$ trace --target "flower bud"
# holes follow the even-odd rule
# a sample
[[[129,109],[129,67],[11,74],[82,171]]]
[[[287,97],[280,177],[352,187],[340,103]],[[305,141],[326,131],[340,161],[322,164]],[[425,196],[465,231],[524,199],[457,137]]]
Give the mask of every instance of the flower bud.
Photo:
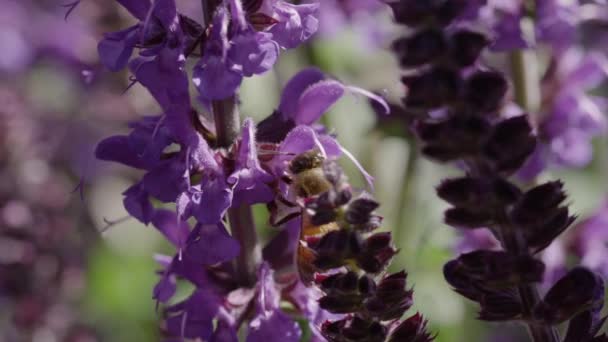
[[[536,139],[526,116],[522,115],[503,120],[495,126],[484,147],[484,155],[491,163],[498,172],[509,174],[519,169],[534,150],[536,145]]]
[[[579,313],[597,307],[601,308],[603,304],[604,294],[604,285],[601,277],[589,270],[583,267],[576,267],[559,280],[554,285],[545,296],[542,302],[538,304],[534,311],[534,316],[539,319],[549,324],[557,324],[567,320]]]
[[[397,55],[400,63],[402,67],[416,67],[430,62],[441,57],[445,53],[447,45],[442,31],[434,29],[428,29],[416,33],[411,36],[401,38],[395,41],[392,46],[393,50]]]
[[[447,68],[436,68],[426,73],[419,75],[401,78],[404,85],[408,88],[408,92],[404,100],[407,107],[414,108],[437,108],[449,102],[455,101],[458,97],[463,81],[458,72]]]
[[[420,342],[429,342],[434,339],[426,330],[427,322],[418,312],[416,314],[410,317],[399,324],[392,332],[388,340],[390,342],[399,342],[403,341]]]
[[[450,37],[450,41],[451,45],[450,50],[450,59],[456,63],[461,67],[466,67],[472,65],[478,58],[482,51],[490,42],[484,34],[477,32],[465,30],[462,30],[457,32]]]
[[[468,104],[478,111],[483,113],[488,112],[492,112],[498,109],[502,103],[503,98],[508,89],[507,81],[501,73],[493,71],[478,71],[466,80],[465,91],[464,96]]]

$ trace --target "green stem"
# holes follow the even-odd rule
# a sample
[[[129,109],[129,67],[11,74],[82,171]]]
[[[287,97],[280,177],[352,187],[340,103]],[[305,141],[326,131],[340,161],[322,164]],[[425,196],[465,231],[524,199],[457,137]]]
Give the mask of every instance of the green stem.
[[[416,171],[418,165],[419,155],[419,150],[415,140],[413,139],[408,139],[409,150],[403,175],[402,182],[396,209],[397,213],[394,224],[396,229],[393,229],[394,241],[400,245],[404,236],[404,228],[403,224],[411,212],[414,186],[415,185]]]
[[[530,113],[537,113],[539,109],[541,101],[540,82],[537,58],[533,50],[517,50],[510,54],[511,71],[513,82],[515,101],[517,104]]]

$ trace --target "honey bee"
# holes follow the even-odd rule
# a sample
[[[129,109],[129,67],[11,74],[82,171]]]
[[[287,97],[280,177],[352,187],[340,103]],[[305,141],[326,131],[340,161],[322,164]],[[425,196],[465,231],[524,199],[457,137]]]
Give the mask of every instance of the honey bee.
[[[325,159],[321,152],[315,149],[303,153],[293,158],[288,167],[292,177],[288,181],[299,198],[306,198],[318,195],[331,189],[332,185],[326,178],[322,167]]]
[[[298,197],[307,199],[319,195],[328,191],[333,187],[332,183],[328,180],[323,169],[323,165],[326,159],[319,150],[315,149],[303,153],[293,158],[289,165],[290,179],[286,182],[290,183],[291,189]],[[317,270],[314,264],[316,257],[315,251],[309,247],[308,242],[313,239],[318,239],[327,233],[334,230],[338,230],[339,226],[336,222],[332,222],[318,226],[312,224],[310,215],[302,204],[300,205],[301,225],[298,248],[296,258],[296,263],[300,279],[305,285],[309,285],[313,280],[314,274]]]

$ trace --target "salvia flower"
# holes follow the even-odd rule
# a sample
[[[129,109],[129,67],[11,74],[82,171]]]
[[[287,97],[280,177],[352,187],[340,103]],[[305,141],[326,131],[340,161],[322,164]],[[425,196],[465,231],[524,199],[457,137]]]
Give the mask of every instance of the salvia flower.
[[[491,44],[491,39],[481,32],[458,28],[466,21],[465,8],[460,1],[441,1],[425,4],[405,0],[391,3],[397,23],[407,25],[412,31],[392,45],[401,65],[407,72],[402,80],[408,91],[403,100],[406,109],[413,118],[413,128],[421,142],[423,154],[439,162],[457,162],[466,173],[464,177],[445,180],[437,188],[437,194],[451,205],[444,217],[445,223],[460,229],[488,228],[500,245],[498,249],[470,251],[447,263],[444,268],[445,279],[458,293],[480,305],[479,319],[490,321],[520,321],[528,325],[532,337],[538,341],[558,341],[554,325],[571,319],[571,338],[590,339],[594,337],[601,322],[594,313],[603,305],[603,280],[591,271],[581,267],[574,268],[556,282],[541,299],[535,285],[543,280],[546,265],[536,256],[551,244],[575,219],[564,202],[566,197],[560,181],[542,183],[530,189],[522,189],[508,178],[520,169],[539,144],[526,114],[505,117],[501,114],[509,84],[502,73],[483,67],[478,59],[483,49]],[[587,316],[582,324],[578,322],[581,313]],[[584,290],[571,287],[578,283]]]
[[[539,143],[534,153],[519,174],[523,178],[529,180],[536,176],[544,169],[558,167],[578,168],[586,166],[592,159],[593,155],[592,138],[606,133],[606,119],[603,113],[605,106],[604,101],[587,93],[599,86],[606,76],[608,69],[608,65],[604,57],[595,53],[586,53],[573,48],[554,56],[542,82],[541,94],[543,99],[539,113],[538,131]]]
[[[247,332],[247,341],[299,341],[302,334],[296,318],[306,318],[317,340],[380,341],[410,336],[417,341],[429,341],[433,338],[426,332],[426,322],[419,314],[401,323],[400,318],[412,304],[412,290],[407,288],[405,272],[386,274],[386,269],[396,252],[389,233],[376,233],[382,219],[373,212],[379,206],[369,195],[352,190],[336,161],[343,155],[353,160],[371,183],[371,178],[318,120],[331,106],[348,93],[361,94],[384,104],[382,100],[373,94],[330,78],[317,69],[306,69],[294,76],[285,86],[277,110],[258,124],[246,118],[228,145],[220,144],[221,127],[216,114],[215,128],[200,120],[188,92],[189,75],[184,65],[199,44],[202,56],[194,67],[192,80],[199,92],[199,100],[216,113],[218,101],[232,101],[243,78],[271,70],[281,49],[293,48],[308,39],[317,29],[317,3],[294,5],[279,0],[214,2],[205,27],[178,13],[174,1],[148,3],[125,1],[120,2],[141,22],[122,32],[106,36],[99,49],[109,69],[116,70],[128,65],[138,82],[150,92],[162,109],[162,115],[146,117],[131,124],[130,134],[109,137],[98,144],[96,154],[99,159],[118,162],[143,171],[143,176],[124,193],[124,205],[129,214],[145,224],[152,224],[175,248],[175,256],[157,256],[160,278],[153,292],[154,299],[163,305],[162,335],[168,341],[184,340],[236,341],[241,328]],[[239,226],[252,224],[242,209],[257,203],[266,203],[270,211],[270,223],[282,229],[262,248],[238,237]],[[186,281],[194,286],[193,292],[180,302],[174,301],[178,280]],[[253,279],[244,279],[238,262],[249,255],[247,268],[254,270]],[[175,210],[166,209],[157,203],[173,205]],[[139,56],[131,59],[133,49],[139,49]],[[226,216],[231,232],[227,231]]]

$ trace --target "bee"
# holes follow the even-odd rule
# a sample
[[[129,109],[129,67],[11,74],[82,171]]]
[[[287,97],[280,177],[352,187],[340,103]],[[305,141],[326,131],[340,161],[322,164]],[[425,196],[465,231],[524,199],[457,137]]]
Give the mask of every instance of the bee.
[[[288,169],[290,173],[289,177],[286,181],[290,186],[292,192],[296,194],[298,198],[308,199],[322,194],[332,189],[333,185],[327,178],[324,171],[323,166],[326,161],[325,157],[319,150],[314,149],[295,156],[289,164]],[[313,281],[314,275],[317,270],[314,264],[316,257],[316,253],[308,244],[309,241],[319,239],[328,232],[339,229],[338,223],[334,222],[327,223],[320,226],[313,225],[310,215],[303,205],[299,205],[301,220],[301,225],[298,248],[296,256],[296,264],[300,279],[305,285],[309,285]]]
[[[319,150],[314,149],[303,153],[294,157],[289,164],[288,168],[292,176],[286,183],[291,183],[292,189],[298,197],[306,198],[318,195],[331,189],[332,185],[326,178],[322,167],[326,157],[324,157]]]

